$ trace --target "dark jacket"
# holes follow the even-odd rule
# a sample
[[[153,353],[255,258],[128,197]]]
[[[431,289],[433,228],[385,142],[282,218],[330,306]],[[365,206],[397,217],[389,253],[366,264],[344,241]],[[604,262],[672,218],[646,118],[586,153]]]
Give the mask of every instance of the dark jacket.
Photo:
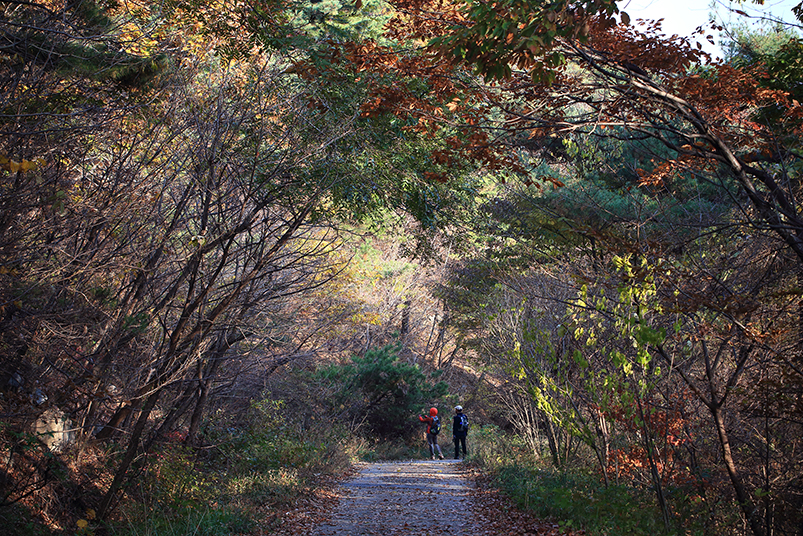
[[[460,431],[459,429],[460,425],[460,417],[464,413],[456,413],[453,418],[453,426],[452,428],[454,437],[466,437],[468,429]]]

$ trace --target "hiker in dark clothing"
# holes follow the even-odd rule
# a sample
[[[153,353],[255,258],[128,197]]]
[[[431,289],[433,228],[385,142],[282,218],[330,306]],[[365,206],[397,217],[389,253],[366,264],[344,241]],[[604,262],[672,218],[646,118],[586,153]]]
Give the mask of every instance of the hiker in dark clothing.
[[[460,450],[461,444],[463,457],[466,455],[466,439],[469,426],[467,417],[463,412],[463,407],[459,405],[455,407],[455,414],[453,418],[453,440],[455,448],[455,459],[459,459]]]
[[[440,422],[437,413],[439,412],[434,407],[429,410],[429,416],[419,415],[419,420],[423,422],[427,423],[427,430],[426,437],[432,458],[434,461],[436,451],[439,458],[443,459],[442,453],[437,441],[437,436],[440,429]]]

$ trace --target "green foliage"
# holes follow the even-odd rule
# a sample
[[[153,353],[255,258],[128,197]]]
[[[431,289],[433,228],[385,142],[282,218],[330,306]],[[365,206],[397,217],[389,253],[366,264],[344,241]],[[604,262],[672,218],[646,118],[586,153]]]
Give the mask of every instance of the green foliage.
[[[144,476],[130,491],[141,500],[125,504],[123,509],[127,522],[115,527],[114,533],[129,536],[191,534],[211,536],[224,536],[246,532],[255,526],[253,517],[221,501],[229,475],[219,474],[196,457],[195,451],[178,443],[166,443],[150,455]]]
[[[61,460],[44,445],[33,433],[26,431],[20,431],[8,424],[0,422],[0,457],[8,467],[16,469],[0,477],[0,508],[11,506],[40,489],[49,483],[58,480],[65,480],[65,468]]]
[[[305,427],[304,422],[305,417],[289,409],[283,400],[264,400],[252,404],[252,421],[250,429],[240,440],[244,442],[238,449],[242,459],[246,461],[246,466],[240,469],[244,472],[262,472],[289,468],[302,469],[317,465],[328,456],[328,448],[342,438],[343,430],[336,426],[329,426],[322,423],[314,427]]]
[[[3,507],[0,513],[0,521],[3,525],[4,536],[52,536],[52,532],[47,527],[44,523],[35,521],[34,513],[18,504]]]
[[[384,26],[390,18],[390,11],[386,3],[382,0],[367,0],[356,5],[352,2],[337,0],[304,0],[293,2],[288,4],[289,17],[287,22],[297,31],[302,30],[311,37],[318,38],[325,36],[332,36],[343,39],[376,39],[381,37]]]
[[[318,371],[319,379],[331,382],[337,389],[332,401],[333,413],[341,413],[342,417],[352,422],[365,421],[371,433],[380,438],[390,438],[406,436],[418,428],[416,415],[420,413],[422,406],[431,404],[448,394],[448,385],[436,379],[438,373],[428,376],[416,365],[408,363],[398,357],[400,346],[390,345],[379,349],[371,349],[362,357],[354,356],[349,364],[324,367]]]
[[[366,441],[364,447],[359,450],[358,456],[361,461],[371,462],[391,460],[400,460],[419,459],[428,456],[428,451],[424,454],[421,441],[417,440],[413,443],[396,440],[385,441],[379,440],[373,440],[371,441]],[[441,448],[447,453],[446,445],[441,441]]]
[[[506,464],[511,458],[516,450],[516,437],[504,434],[498,426],[492,425],[485,425],[471,430],[471,444],[467,448],[470,456],[469,461],[474,461],[490,471],[495,471],[500,467]]]
[[[283,505],[290,504],[308,490],[309,484],[297,469],[289,468],[280,468],[278,469],[271,469],[242,474],[232,479],[228,487],[228,491],[236,496],[244,497],[258,504]]]
[[[170,443],[152,453],[149,469],[142,485],[147,494],[149,501],[158,509],[180,510],[184,508],[192,508],[203,503],[206,497],[213,492],[213,483],[204,472],[199,472],[194,461],[194,451],[180,444]]]
[[[767,74],[760,79],[760,83],[768,88],[787,92],[793,103],[803,101],[803,89],[799,82],[803,74],[803,40],[798,37],[787,40],[776,52],[761,55],[756,59],[763,63]],[[778,106],[773,106],[760,112],[759,117],[768,123],[786,127],[782,133],[785,137],[785,146],[792,148],[797,147],[799,138],[800,119],[796,117],[790,121],[786,114],[786,110]],[[798,166],[794,176],[799,176],[800,171]],[[796,150],[791,150],[797,154]]]
[[[751,27],[745,24],[741,24],[729,29],[726,39],[722,46],[726,60],[738,67],[743,67],[751,65],[777,54],[791,42],[796,40],[798,33],[789,27],[779,24],[765,24],[755,27]]]
[[[255,527],[255,521],[243,512],[229,508],[216,509],[199,506],[176,509],[172,511],[166,510],[142,511],[137,518],[131,518],[127,524],[115,528],[114,534],[121,536],[173,536],[189,534],[200,536],[226,536],[247,533]]]
[[[746,69],[759,67],[761,73],[757,78],[762,87],[788,92],[790,99],[799,102],[803,101],[803,90],[799,82],[803,74],[803,42],[798,31],[782,24],[765,24],[754,29],[744,25],[735,27],[729,32],[730,38],[724,46],[726,60],[731,62],[734,66]],[[785,128],[784,147],[796,147],[800,123],[798,117],[791,120],[781,106],[771,106],[757,111],[757,115],[761,122]]]
[[[200,452],[177,443],[166,443],[150,455],[143,477],[130,487],[129,495],[137,500],[127,502],[121,507],[127,522],[112,525],[114,534],[129,536],[192,534],[220,536],[250,532],[257,523],[254,514],[257,509],[290,506],[315,486],[319,476],[340,473],[356,458],[360,445],[351,444],[343,427],[325,421],[304,428],[303,417],[292,413],[285,401],[262,400],[253,402],[248,421],[237,426],[219,414],[212,418],[203,434],[216,448]]]
[[[615,140],[618,134],[625,138],[625,132],[617,132],[612,138],[595,138],[575,136],[564,139],[567,159],[571,164],[571,172],[562,178],[565,188],[546,191],[532,198],[531,203],[541,211],[550,211],[562,218],[564,226],[593,234],[603,231],[627,235],[628,222],[637,225],[640,233],[673,241],[686,240],[699,234],[699,228],[687,224],[689,219],[699,222],[714,221],[732,209],[734,198],[738,197],[734,186],[711,182],[694,173],[679,170],[660,187],[641,187],[642,176],[652,173],[661,163],[675,159],[679,155],[653,140]]]
[[[624,486],[601,486],[598,477],[583,474],[537,469],[512,464],[503,466],[497,473],[498,485],[522,508],[530,510],[540,517],[558,520],[561,526],[584,529],[588,535],[625,534],[639,536],[650,536],[665,533],[660,513],[645,494],[641,494]]]
[[[280,505],[289,505],[315,485],[315,475],[341,471],[351,463],[354,454],[347,450],[348,444],[343,427],[322,425],[306,430],[299,428],[297,419],[280,411],[282,403],[264,402],[257,405],[256,411],[265,411],[266,420],[259,420],[245,433],[230,435],[229,444],[220,447],[228,464],[225,493],[234,497],[242,497],[255,504]]]
[[[643,394],[646,389],[650,375],[660,373],[653,365],[652,350],[660,345],[667,337],[667,330],[663,327],[653,325],[652,318],[663,313],[663,309],[657,297],[656,274],[661,272],[660,262],[654,266],[645,258],[635,258],[631,255],[613,256],[612,263],[621,278],[617,300],[610,299],[603,293],[596,297],[591,295],[587,286],[583,286],[577,300],[572,303],[572,317],[575,338],[592,352],[598,345],[598,335],[609,326],[611,317],[614,337],[609,339],[611,346],[601,352],[611,360],[613,374],[623,373],[625,377],[631,378],[638,383]]]
[[[107,11],[112,6],[105,6],[93,1],[83,1],[66,6],[56,18],[53,13],[34,4],[25,6],[21,4],[11,11],[10,23],[4,27],[16,41],[27,44],[12,47],[14,63],[22,67],[26,64],[43,64],[62,76],[84,78],[100,81],[113,81],[129,87],[141,86],[166,70],[170,63],[166,54],[138,55],[121,51],[119,41],[124,40],[120,28],[133,18],[132,12],[112,20]],[[54,19],[63,19],[65,25],[57,29],[50,26]],[[66,93],[77,99],[85,99],[87,95],[70,91]],[[57,105],[58,97],[54,95],[49,105]],[[46,58],[40,53],[44,48],[50,51]],[[154,21],[137,21],[146,25]],[[84,37],[91,34],[90,40]]]
[[[433,40],[431,45],[475,67],[478,72],[489,78],[501,79],[509,77],[513,66],[531,70],[534,79],[549,82],[554,80],[554,72],[564,64],[566,58],[554,50],[560,39],[578,39],[585,43],[588,29],[585,23],[595,15],[612,24],[614,15],[620,12],[616,3],[610,0],[588,0],[577,2],[562,0],[546,3],[523,0],[506,0],[494,3],[472,2],[462,2],[462,11],[468,22],[452,28],[448,35]],[[570,11],[581,16],[566,15]],[[623,12],[622,21],[628,17]]]
[[[796,99],[803,97],[803,91],[799,86],[800,75],[803,70],[803,41],[799,38],[790,38],[778,50],[771,54],[766,54],[760,57],[766,63],[767,75],[763,81],[769,87],[789,91],[792,97]]]
[[[519,436],[512,436],[493,426],[485,426],[472,432],[470,449],[472,454],[469,461],[480,466],[493,478],[493,482],[521,508],[532,512],[539,517],[553,520],[563,527],[585,530],[589,536],[603,536],[616,534],[651,535],[666,534],[660,510],[655,506],[650,489],[617,484],[604,485],[598,474],[590,473],[585,468],[569,467],[559,470],[544,464],[539,456],[533,456]],[[734,507],[720,498],[709,497],[707,501],[698,489],[673,488],[669,490],[676,528],[667,533],[700,536],[716,533],[718,522],[727,527],[733,521]]]
[[[366,114],[363,107],[378,87],[393,87],[420,84],[419,80],[401,79],[393,74],[379,75],[361,71],[340,58],[350,51],[329,41],[311,43],[295,61],[298,77],[292,76],[289,81],[303,89],[303,99],[308,102],[309,127],[304,132],[312,139],[319,139],[323,132],[333,132],[326,149],[330,155],[319,166],[304,168],[310,184],[325,184],[326,200],[314,215],[319,217],[332,216],[349,221],[363,221],[382,216],[382,210],[403,211],[413,216],[425,231],[443,227],[457,219],[471,206],[476,195],[476,187],[472,165],[457,158],[451,160],[448,165],[434,162],[433,154],[449,147],[443,139],[430,137],[413,131],[416,122],[389,114]],[[448,183],[429,179],[432,173],[448,177]],[[348,180],[333,180],[332,177],[348,177]],[[350,129],[341,132],[337,130],[347,125]],[[426,87],[417,92],[427,92]]]

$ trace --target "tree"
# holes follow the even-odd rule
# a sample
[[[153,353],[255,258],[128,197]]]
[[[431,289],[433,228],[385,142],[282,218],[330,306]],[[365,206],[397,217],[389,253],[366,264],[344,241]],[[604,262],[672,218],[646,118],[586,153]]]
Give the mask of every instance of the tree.
[[[359,106],[370,81],[355,80],[349,72],[333,73],[330,84],[323,85],[273,44],[247,61],[209,53],[214,43],[191,31],[179,9],[171,20],[155,17],[155,29],[147,37],[127,20],[104,40],[122,39],[133,31],[125,47],[153,60],[155,51],[170,50],[171,69],[152,79],[93,78],[62,63],[46,63],[49,83],[65,71],[78,86],[70,106],[94,112],[86,115],[50,110],[47,98],[58,102],[58,91],[32,104],[42,135],[29,151],[0,160],[11,183],[0,202],[11,209],[3,214],[3,289],[5,333],[25,334],[17,358],[4,360],[4,372],[11,376],[19,368],[47,387],[54,403],[65,406],[87,437],[118,441],[124,451],[97,514],[107,516],[137,461],[164,434],[186,421],[189,442],[195,438],[215,384],[225,372],[234,372],[238,349],[257,346],[296,305],[293,297],[316,291],[337,276],[344,262],[336,256],[338,226],[388,210],[409,211],[429,233],[470,191],[423,180],[428,161],[420,156],[434,143],[403,132],[394,117],[375,120],[361,117]],[[49,132],[61,121],[70,122],[69,143],[60,147],[69,157],[41,162],[33,157],[48,154]],[[274,367],[310,350],[311,333],[289,340],[287,329],[282,340],[288,354],[277,356]],[[81,108],[108,98],[106,92],[132,105],[125,109]],[[35,69],[35,54],[18,65],[22,78]],[[46,6],[20,4],[17,13],[28,11],[52,15]],[[25,105],[25,96],[12,96],[8,107]],[[20,126],[17,115],[8,117],[7,128]],[[98,25],[112,19],[100,9]],[[48,30],[57,41],[64,36],[57,30]],[[101,54],[96,57],[111,61],[115,55]],[[309,56],[320,59],[310,43]],[[48,318],[58,319],[55,331]],[[46,82],[35,87],[47,92]]]
[[[705,55],[691,47],[687,38],[662,38],[657,24],[640,31],[629,25],[629,17],[612,2],[556,3],[541,7],[522,2],[506,2],[492,6],[464,4],[433,10],[425,3],[398,3],[400,13],[393,36],[428,41],[428,49],[404,62],[392,49],[363,46],[352,59],[381,72],[390,64],[411,76],[425,77],[433,90],[421,98],[409,91],[398,92],[379,85],[371,109],[413,110],[422,127],[449,137],[457,122],[463,128],[462,143],[455,143],[447,158],[463,153],[497,168],[502,162],[517,172],[525,169],[500,148],[520,146],[521,134],[536,142],[569,132],[604,136],[609,128],[612,136],[656,140],[672,152],[653,170],[644,171],[644,180],[656,184],[675,169],[690,168],[708,173],[718,169],[728,173],[757,214],[755,225],[772,229],[799,257],[803,256],[795,189],[774,176],[779,154],[777,132],[752,120],[754,107],[782,107],[785,118],[794,118],[797,106],[782,92],[764,89],[753,73],[743,72],[726,65],[712,66],[705,76],[688,70]],[[485,87],[464,77],[446,75],[450,67],[458,72],[461,66],[475,68],[478,73],[499,82]],[[434,109],[451,101],[452,120]],[[470,106],[480,99],[493,105],[480,112]],[[725,96],[739,94],[739,105]]]
[[[735,198],[748,218],[739,220],[761,235],[768,230],[796,257],[798,267],[803,257],[803,228],[798,201],[799,189],[794,143],[798,105],[783,90],[766,88],[753,72],[722,64],[697,67],[702,54],[689,46],[688,40],[659,38],[655,26],[642,32],[628,25],[630,17],[620,14],[621,25],[615,22],[616,5],[599,3],[584,5],[562,3],[541,7],[512,1],[492,6],[468,4],[456,15],[449,11],[451,26],[441,26],[432,46],[459,65],[467,64],[485,76],[499,81],[485,93],[499,115],[471,123],[497,129],[497,141],[515,148],[522,136],[544,145],[552,136],[597,136],[623,140],[653,140],[668,149],[668,154],[655,151],[652,166],[636,170],[642,178],[641,185],[668,196],[673,193],[674,183],[691,174],[702,177],[728,195],[736,189]],[[730,470],[732,486],[754,534],[764,534],[768,518],[761,518],[742,488],[737,472]],[[775,110],[776,122],[762,122],[757,110]],[[720,434],[720,444],[727,458],[727,438]],[[749,344],[743,347],[743,358],[752,355]],[[644,236],[634,242],[645,248]]]
[[[446,382],[435,380],[435,376],[429,377],[417,366],[405,362],[397,356],[400,347],[387,346],[380,349],[371,349],[361,357],[354,356],[349,364],[324,366],[319,371],[320,378],[332,384],[334,392],[332,403],[335,408],[334,413],[339,414],[341,419],[359,425],[366,423],[374,437],[385,439],[410,436],[412,431],[416,429],[415,415],[419,414],[423,405],[430,405],[449,393]]]

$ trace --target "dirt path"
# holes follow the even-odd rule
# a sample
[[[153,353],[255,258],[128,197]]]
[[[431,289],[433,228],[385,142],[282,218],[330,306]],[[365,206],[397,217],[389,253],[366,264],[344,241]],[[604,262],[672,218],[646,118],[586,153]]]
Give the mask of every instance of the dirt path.
[[[449,460],[429,461],[419,460],[359,464],[353,477],[337,485],[319,489],[314,498],[281,515],[269,532],[275,536],[394,536],[417,534],[461,536],[583,536],[583,531],[562,531],[557,523],[537,519],[515,508],[510,501],[476,475],[471,479],[463,462]]]
[[[375,535],[389,536],[415,533],[438,534],[467,534],[475,523],[469,482],[459,473],[459,462],[451,460],[376,463],[363,465],[356,477],[342,484],[344,496],[327,521],[318,526],[312,536]]]

